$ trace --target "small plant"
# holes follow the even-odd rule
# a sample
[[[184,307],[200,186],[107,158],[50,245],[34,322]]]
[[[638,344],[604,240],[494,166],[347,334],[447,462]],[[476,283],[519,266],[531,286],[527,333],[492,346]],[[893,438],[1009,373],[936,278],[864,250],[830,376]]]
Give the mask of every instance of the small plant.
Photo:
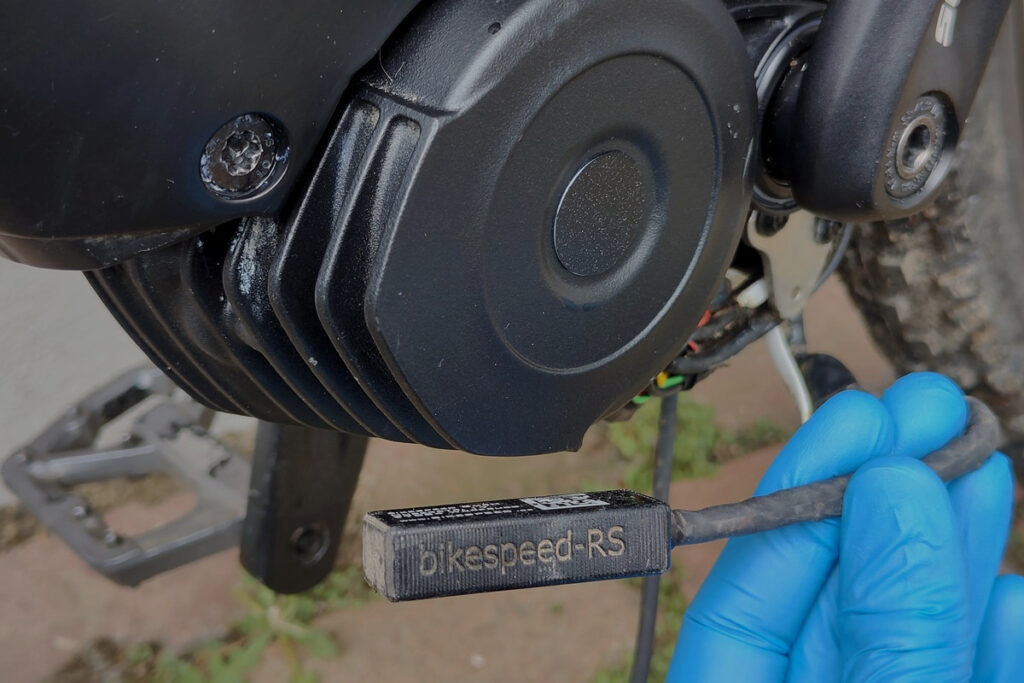
[[[674,452],[673,478],[703,476],[714,472],[714,448],[720,438],[719,429],[713,422],[714,410],[711,406],[684,399],[679,402]],[[638,409],[629,421],[609,424],[608,437],[628,463],[623,477],[626,487],[646,492],[651,489],[653,477],[653,455],[658,433],[659,402],[650,401]]]
[[[118,673],[114,680],[127,682],[150,681],[157,683],[235,683],[245,680],[260,663],[270,647],[275,645],[289,666],[291,683],[311,683],[317,680],[316,674],[305,669],[304,660],[309,657],[330,658],[338,655],[338,648],[330,634],[315,627],[312,622],[319,615],[364,603],[375,595],[365,584],[358,566],[336,570],[310,591],[294,595],[278,595],[246,574],[233,591],[245,610],[244,614],[230,626],[224,636],[206,641],[184,654],[176,655],[151,642],[132,644],[104,658],[105,665]],[[112,642],[104,646],[118,650]]]
[[[767,445],[781,442],[789,436],[789,431],[762,418],[752,425],[737,431],[725,429],[715,424],[713,407],[682,396],[679,401],[677,427],[674,448],[673,479],[706,476],[714,473],[717,463],[751,452]],[[627,487],[642,491],[650,490],[653,478],[653,456],[657,435],[659,405],[657,401],[649,401],[638,409],[629,421],[609,424],[607,433],[609,439],[616,447],[627,464],[623,480]]]
[[[758,418],[753,423],[733,432],[725,430],[721,431],[721,439],[716,449],[716,461],[721,462],[753,452],[767,446],[781,443],[789,439],[793,432],[765,418]]]

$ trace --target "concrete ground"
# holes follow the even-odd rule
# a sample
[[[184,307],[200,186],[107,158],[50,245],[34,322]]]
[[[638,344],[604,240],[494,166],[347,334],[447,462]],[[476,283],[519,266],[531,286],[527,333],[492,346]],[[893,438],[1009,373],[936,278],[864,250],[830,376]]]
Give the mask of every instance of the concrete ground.
[[[395,605],[377,601],[331,614],[318,626],[331,632],[342,645],[341,657],[314,664],[325,680],[585,680],[625,656],[631,646],[636,618],[636,592],[621,581]],[[6,681],[37,681],[92,639],[105,635],[126,643],[158,639],[175,648],[219,633],[239,611],[231,592],[240,575],[235,553],[228,551],[157,578],[134,590],[114,586],[92,573],[53,537],[42,534],[0,555],[0,668]],[[5,373],[0,389],[0,451],[7,453],[32,436],[67,404],[117,372],[144,359],[113,321],[79,274],[39,271],[0,261],[0,355]],[[608,467],[608,448],[592,443],[582,453],[515,459],[489,459],[376,441],[368,457],[355,502],[356,510],[571,490],[595,470]],[[739,428],[762,416],[793,428],[798,420],[786,391],[775,375],[762,344],[756,344],[693,392],[695,399],[715,404],[719,423]],[[833,281],[814,297],[806,318],[811,349],[828,351],[847,362],[868,390],[879,391],[892,380],[892,371],[874,349],[842,289]],[[678,482],[672,487],[672,504],[692,507],[746,497],[775,451],[769,449],[723,466],[715,479]],[[175,495],[154,505],[131,503],[116,510],[110,518],[117,524],[144,525],[178,512],[188,501]],[[674,561],[686,568],[686,593],[694,592],[717,554],[715,545],[678,550]],[[282,659],[269,656],[256,679],[283,680],[287,672]]]
[[[29,440],[68,404],[122,370],[144,361],[146,357],[123,332],[94,293],[81,273],[41,270],[0,259],[0,367],[2,371],[0,389],[0,452],[6,453]],[[0,491],[0,505],[10,501],[10,494],[3,487]]]

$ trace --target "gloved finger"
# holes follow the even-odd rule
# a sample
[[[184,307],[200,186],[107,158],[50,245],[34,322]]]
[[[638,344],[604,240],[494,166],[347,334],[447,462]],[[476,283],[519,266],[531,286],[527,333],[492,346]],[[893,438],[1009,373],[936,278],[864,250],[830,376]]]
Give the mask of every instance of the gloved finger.
[[[836,559],[838,520],[796,525],[764,533],[730,540],[686,613],[669,674],[669,680],[733,681],[782,680],[792,645],[814,599]],[[756,493],[763,494],[785,487],[808,483],[852,471],[869,458],[889,451],[894,441],[890,414],[876,398],[861,392],[843,392],[830,400],[797,432],[770,467]]]
[[[1013,575],[1002,575],[995,580],[983,621],[975,655],[973,680],[985,683],[1015,683],[1021,680],[1021,674],[1024,670],[1024,577]]]
[[[905,375],[894,382],[882,395],[881,402],[891,417],[891,433],[887,435],[889,448],[879,452],[919,458],[938,449],[963,432],[967,422],[968,410],[963,392],[954,382],[942,375],[930,372],[919,372]],[[866,461],[867,457],[828,456],[822,447],[816,450],[816,457],[808,457],[803,448],[791,448],[789,443],[772,464],[757,488],[755,495],[763,495],[781,489],[851,472]],[[819,437],[817,431],[845,429],[840,411],[858,412],[867,404],[857,405],[852,397],[871,400],[870,395],[859,392],[843,392],[826,403],[807,424],[800,429],[791,442],[801,439],[801,444]],[[831,413],[820,420],[815,420],[828,407]],[[851,406],[836,400],[850,400]],[[834,433],[841,438],[843,431]]]
[[[947,484],[967,564],[972,626],[975,635],[980,627],[989,592],[1003,554],[1012,508],[1013,475],[1009,461],[1001,454],[995,454],[983,467]],[[894,416],[897,435],[893,454],[919,458],[944,445],[967,424],[967,403],[961,400],[962,413],[957,415],[933,409],[932,405],[922,405],[920,389],[927,383],[935,393],[944,387],[952,395],[963,397],[963,393],[951,380],[934,373],[915,373],[899,380],[883,394],[882,401]]]
[[[954,513],[955,523],[967,567],[971,638],[976,640],[1003,553],[1011,515],[1012,497],[1012,473],[1008,459],[998,452],[981,468],[947,485]],[[837,568],[831,572],[806,621],[791,654],[787,682],[839,680],[842,671],[840,655],[838,625],[838,573]]]
[[[963,393],[956,384],[938,373],[912,373],[898,380],[882,395],[882,401],[892,416],[894,428],[894,445],[891,452],[914,458],[920,458],[943,446],[962,432],[966,424],[968,412]],[[838,637],[836,633],[838,582],[834,569],[810,611],[792,651],[787,681],[806,681],[838,680],[841,672]],[[980,514],[963,523],[965,528],[977,528],[991,521],[988,515]],[[964,491],[964,498],[977,494],[978,485]],[[969,506],[963,506],[965,514],[970,511]],[[979,590],[984,581],[979,578]]]
[[[791,652],[786,678],[787,683],[821,683],[840,680],[842,670],[839,645],[838,620],[838,598],[839,590],[838,565],[832,568],[803,625]]]
[[[840,540],[838,631],[844,681],[895,680],[960,681],[969,679],[974,653],[968,598],[966,565],[948,492],[934,472],[916,459],[890,455],[868,463],[856,472],[845,494]]]
[[[995,453],[982,467],[952,482],[947,485],[961,544],[967,565],[971,631],[973,638],[977,638],[989,599],[990,593],[1002,559],[1011,522],[1013,499],[1013,474],[1009,459],[1001,453]]]
[[[897,380],[883,393],[881,400],[892,416],[895,427],[895,441],[892,454],[915,458],[921,458],[945,445],[951,440],[962,433],[967,423],[968,409],[962,390],[951,380],[940,374],[929,372],[919,372],[906,375]]]

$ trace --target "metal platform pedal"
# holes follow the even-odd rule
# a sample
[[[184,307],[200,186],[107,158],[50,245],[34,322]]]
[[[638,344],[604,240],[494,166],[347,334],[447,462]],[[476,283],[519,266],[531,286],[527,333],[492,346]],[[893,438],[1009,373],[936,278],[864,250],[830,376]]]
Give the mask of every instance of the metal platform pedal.
[[[85,397],[45,429],[36,439],[7,458],[0,470],[4,480],[24,506],[98,572],[118,583],[133,586],[150,577],[238,544],[246,508],[250,470],[248,462],[212,437],[208,431],[214,412],[191,400],[177,398],[172,381],[152,366],[130,370]],[[107,480],[119,477],[142,477],[156,472],[170,475],[196,495],[196,506],[184,516],[137,536],[125,536],[110,527],[83,497],[69,488],[77,484]],[[139,411],[122,443],[112,448],[103,447],[100,440],[107,425],[120,418],[130,419],[130,411]]]

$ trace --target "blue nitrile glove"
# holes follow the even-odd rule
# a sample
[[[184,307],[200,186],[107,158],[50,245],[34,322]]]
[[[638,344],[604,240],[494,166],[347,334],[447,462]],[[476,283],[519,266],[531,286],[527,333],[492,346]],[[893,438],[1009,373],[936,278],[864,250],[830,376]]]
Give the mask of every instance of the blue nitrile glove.
[[[729,541],[686,614],[668,676],[669,681],[903,681],[1024,681],[1024,577],[996,575],[1005,544],[1012,507],[1012,473],[1006,456],[995,453],[983,467],[947,485],[917,459],[941,447],[963,430],[968,412],[961,391],[939,374],[921,373],[901,378],[879,399],[860,392],[845,392],[828,401],[792,438],[763,477],[756,494],[764,494],[857,470],[845,494],[843,519],[806,523]]]

